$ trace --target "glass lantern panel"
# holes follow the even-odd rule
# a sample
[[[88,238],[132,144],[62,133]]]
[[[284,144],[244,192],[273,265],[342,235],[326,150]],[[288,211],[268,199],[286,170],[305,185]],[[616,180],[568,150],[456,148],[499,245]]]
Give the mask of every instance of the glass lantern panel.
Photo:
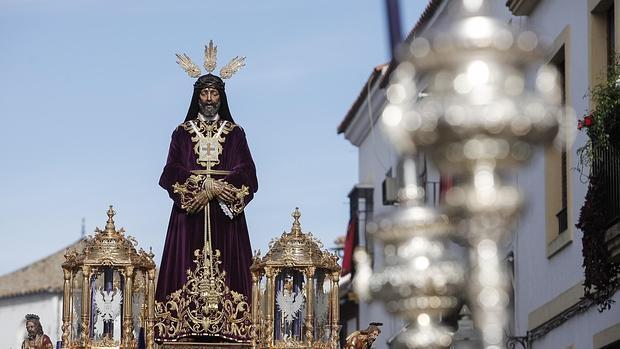
[[[285,268],[275,277],[274,322],[274,337],[276,341],[295,342],[302,342],[304,325],[306,312],[306,296],[305,292],[306,286],[306,278],[302,271],[291,268]]]
[[[70,316],[71,318],[71,341],[75,342],[79,341],[81,335],[82,327],[82,322],[81,318],[82,312],[82,294],[83,274],[81,270],[79,270],[73,274],[72,286],[71,294],[72,294],[70,302],[71,302],[70,308],[71,310]]]
[[[137,270],[134,275],[134,279],[132,301],[133,328],[134,334],[134,338],[138,339],[140,334],[140,330],[145,327],[146,319],[146,314],[147,310],[146,305],[146,296],[147,282],[145,273],[141,270]]]
[[[266,291],[267,287],[267,279],[264,274],[260,276],[258,287],[258,303],[259,325],[257,329],[258,331],[258,338],[263,338],[263,332],[266,325],[265,320],[267,316],[267,308],[268,310],[267,301],[267,295]]]
[[[258,292],[259,298],[259,312],[261,316],[262,319],[266,318],[267,314],[267,310],[268,308],[266,303],[267,297],[266,291],[267,285],[267,279],[263,274],[260,278],[259,283],[259,288]]]
[[[102,267],[93,274],[90,284],[91,300],[91,340],[93,340],[93,346],[115,346],[120,345],[122,333],[123,300],[124,296],[123,292],[125,283],[123,275],[117,269],[110,267]]]
[[[325,269],[316,269],[314,281],[314,297],[313,301],[314,317],[314,340],[316,341],[329,342],[330,334],[331,333],[330,329],[331,315],[330,308],[331,278]]]

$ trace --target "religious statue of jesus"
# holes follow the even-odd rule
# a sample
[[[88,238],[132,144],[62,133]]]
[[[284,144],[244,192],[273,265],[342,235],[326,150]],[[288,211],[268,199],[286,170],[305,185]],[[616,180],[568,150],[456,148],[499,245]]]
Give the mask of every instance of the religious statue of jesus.
[[[27,337],[22,343],[21,349],[53,349],[53,345],[49,337],[44,334],[40,320],[39,316],[34,314],[27,314],[25,318],[26,322]]]
[[[229,78],[244,65],[244,58],[236,57],[220,70],[220,76],[211,74],[216,65],[217,48],[211,42],[205,48],[205,68],[209,74],[200,76],[200,69],[185,55],[177,55],[179,64],[191,77],[198,78],[194,83],[192,99],[185,120],[173,131],[166,164],[163,170],[159,183],[168,193],[173,203],[156,289],[156,301],[163,303],[171,300],[171,294],[190,293],[195,289],[200,290],[199,298],[209,299],[208,306],[204,307],[205,318],[209,318],[209,311],[217,311],[221,289],[213,286],[213,281],[206,280],[206,275],[212,279],[222,269],[226,287],[249,300],[251,291],[251,275],[249,270],[252,256],[244,209],[258,188],[255,166],[249,149],[244,130],[234,122],[229,108],[223,79]],[[160,337],[176,340],[210,333],[196,333],[195,329],[172,332]],[[192,280],[199,272],[195,270],[200,261],[196,258],[203,258],[209,269],[202,280]],[[197,309],[189,309],[185,315],[195,319]],[[176,319],[173,323],[179,326],[186,320]],[[196,287],[187,286],[189,278],[189,283],[196,282]]]

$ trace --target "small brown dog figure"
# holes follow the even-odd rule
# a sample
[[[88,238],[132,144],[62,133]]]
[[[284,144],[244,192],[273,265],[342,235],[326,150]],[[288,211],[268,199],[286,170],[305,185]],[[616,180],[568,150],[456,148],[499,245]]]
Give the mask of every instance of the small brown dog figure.
[[[379,335],[381,333],[381,329],[378,327],[384,325],[381,323],[373,322],[369,324],[367,329],[359,331],[355,331],[348,336],[347,336],[345,345],[343,349],[370,349],[373,343]]]

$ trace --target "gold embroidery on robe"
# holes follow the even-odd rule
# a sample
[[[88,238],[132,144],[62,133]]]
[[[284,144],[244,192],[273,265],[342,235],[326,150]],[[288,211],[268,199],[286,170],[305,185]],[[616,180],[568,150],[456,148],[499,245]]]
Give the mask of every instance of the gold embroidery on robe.
[[[189,207],[191,202],[203,189],[204,182],[206,177],[202,175],[191,175],[183,184],[177,183],[173,184],[173,192],[180,195],[181,207],[182,209],[187,210]]]
[[[224,143],[226,139],[226,135],[234,129],[237,125],[227,121],[206,122],[198,119],[194,119],[180,124],[192,137],[191,139],[194,144],[194,151],[197,156],[196,160],[198,164],[205,168],[211,169],[215,165],[219,164],[219,157],[222,152]]]

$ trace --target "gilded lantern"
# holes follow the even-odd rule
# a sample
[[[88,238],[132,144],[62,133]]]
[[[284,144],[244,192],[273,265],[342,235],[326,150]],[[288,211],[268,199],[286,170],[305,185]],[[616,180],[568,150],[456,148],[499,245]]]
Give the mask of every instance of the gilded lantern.
[[[104,230],[96,229],[94,235],[83,240],[77,249],[67,252],[65,261],[62,266],[64,273],[63,322],[62,348],[137,348],[142,332],[146,348],[153,349],[154,295],[155,264],[152,253],[141,249],[137,252],[137,241],[131,236],[124,237],[124,229],[116,230],[113,218],[115,213],[111,205],[108,211],[108,219]]]
[[[337,262],[337,256],[323,249],[322,243],[310,233],[302,233],[299,220],[301,213],[297,208],[293,214],[294,221],[290,232],[285,232],[277,239],[272,240],[266,255],[262,258],[259,251],[255,256],[251,268],[253,280],[252,294],[253,338],[253,348],[337,348],[339,340],[338,283],[341,269]]]

